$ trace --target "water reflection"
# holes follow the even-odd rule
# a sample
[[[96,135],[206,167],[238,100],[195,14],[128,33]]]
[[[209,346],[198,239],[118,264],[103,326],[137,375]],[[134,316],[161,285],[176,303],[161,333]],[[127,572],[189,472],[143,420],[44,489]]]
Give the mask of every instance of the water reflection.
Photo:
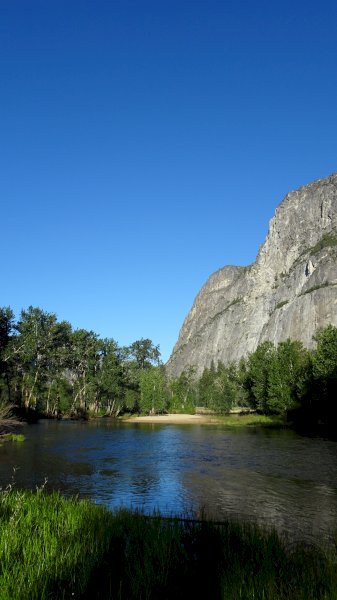
[[[5,444],[0,450],[0,481],[3,488],[12,480],[13,468],[17,467],[15,478],[17,486],[31,488],[41,485],[47,476],[49,489],[58,489],[66,494],[91,498],[110,507],[127,506],[139,507],[148,512],[158,508],[167,514],[197,511],[202,505],[215,517],[230,516],[257,521],[266,525],[273,525],[292,536],[304,538],[319,535],[328,536],[337,529],[337,479],[336,442],[301,437],[290,431],[272,431],[259,429],[234,432],[223,427],[193,425],[185,426],[115,423],[103,420],[85,424],[73,422],[43,422],[27,428],[25,444]]]

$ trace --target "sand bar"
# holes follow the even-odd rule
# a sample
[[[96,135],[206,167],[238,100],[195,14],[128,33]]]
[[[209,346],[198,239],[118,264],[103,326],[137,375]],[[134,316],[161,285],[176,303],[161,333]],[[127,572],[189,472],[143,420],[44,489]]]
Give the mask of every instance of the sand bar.
[[[129,417],[126,422],[150,423],[167,424],[186,424],[209,423],[211,420],[209,416],[200,415],[180,414],[169,414],[165,415],[160,415]]]

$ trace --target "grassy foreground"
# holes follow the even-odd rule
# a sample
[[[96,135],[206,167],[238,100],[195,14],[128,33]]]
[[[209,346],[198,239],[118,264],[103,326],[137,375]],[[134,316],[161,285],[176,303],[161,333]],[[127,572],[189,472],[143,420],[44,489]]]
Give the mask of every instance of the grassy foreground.
[[[86,501],[67,499],[56,493],[48,495],[42,490],[34,493],[8,489],[0,494],[1,531],[0,536],[0,600],[34,600],[75,598],[90,599],[147,600],[199,598],[230,600],[246,599],[263,600],[337,600],[337,552],[332,550],[327,553],[312,547],[299,546],[287,550],[285,543],[273,532],[264,532],[254,526],[240,525],[227,522],[218,524],[205,520],[151,518],[121,510],[115,513]]]

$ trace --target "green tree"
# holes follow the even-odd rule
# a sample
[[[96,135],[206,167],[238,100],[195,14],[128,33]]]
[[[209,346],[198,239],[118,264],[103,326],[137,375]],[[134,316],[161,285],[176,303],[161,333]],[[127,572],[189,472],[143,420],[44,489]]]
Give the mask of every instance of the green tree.
[[[238,393],[238,389],[236,369],[235,365],[232,363],[229,365],[225,366],[221,363],[219,363],[213,385],[214,389],[213,398],[213,409],[219,413],[228,413],[233,406],[235,405]]]
[[[313,370],[314,376],[326,382],[332,379],[337,379],[337,328],[332,325],[328,325],[327,327],[319,330],[314,338],[317,343],[316,349],[313,355]]]
[[[275,357],[275,347],[269,340],[259,345],[253,353],[249,355],[247,362],[246,384],[249,394],[249,399],[252,407],[264,413],[269,412],[268,404],[269,396],[269,379],[271,364]]]
[[[216,374],[215,368],[213,364],[210,368],[205,368],[201,376],[198,381],[198,399],[200,406],[209,409],[211,409],[214,404],[213,394],[214,386],[214,381]]]
[[[40,402],[39,409],[49,415],[57,415],[64,412],[68,412],[70,408],[72,399],[72,390],[69,378],[69,369],[71,365],[72,333],[72,329],[70,323],[64,321],[55,323],[52,329],[52,337],[49,358],[46,364],[47,374],[47,390]]]
[[[111,339],[105,339],[101,341],[100,350],[100,356],[99,367],[95,379],[95,385],[97,390],[96,399],[96,405],[92,407],[95,411],[103,410],[105,414],[117,416],[122,410],[124,405],[125,389],[125,371],[123,367],[120,355],[120,350],[115,340]]]
[[[11,343],[9,348],[12,361],[15,365],[21,381],[21,401],[26,409],[36,408],[38,399],[42,394],[48,379],[48,367],[50,363],[54,342],[53,335],[57,320],[56,315],[31,306],[26,310],[22,310],[20,318],[16,326],[19,335],[12,338]]]
[[[302,398],[305,394],[307,377],[309,366],[309,354],[304,348],[301,342],[288,339],[278,345],[269,362],[268,383],[268,397],[266,405],[269,412],[284,413],[291,409],[298,407]]]
[[[170,410],[176,412],[194,413],[197,402],[197,383],[195,373],[195,367],[191,366],[182,372],[178,378],[172,380],[169,387],[171,392],[170,405]]]
[[[140,393],[140,384],[142,372],[153,367],[161,365],[159,346],[155,346],[151,340],[142,338],[137,340],[129,346],[125,347],[120,350],[121,358],[125,374],[125,409],[134,412],[139,412],[141,396]]]
[[[146,414],[151,414],[162,413],[166,411],[168,406],[168,395],[165,377],[165,373],[163,367],[160,366],[142,370],[140,380],[140,411]]]
[[[210,369],[205,369],[198,383],[199,400],[200,405],[210,409],[218,413],[227,413],[233,406],[236,402],[239,394],[239,388],[237,370],[235,363],[225,366],[219,362],[216,370],[213,364]]]
[[[8,346],[13,332],[14,324],[14,313],[10,307],[2,307],[0,310],[0,397],[1,403],[11,403],[12,398],[11,391],[11,385],[10,378],[11,380],[10,359],[10,353],[8,353]]]
[[[130,345],[129,349],[128,347],[130,357],[135,360],[138,366],[142,370],[148,368],[154,365],[160,365],[160,354],[159,345],[154,346],[153,342],[149,339],[145,339],[141,338]]]
[[[84,414],[89,410],[90,404],[94,406],[97,401],[97,388],[95,384],[95,379],[100,367],[100,342],[97,335],[92,331],[88,331],[84,329],[78,329],[73,332],[71,343],[70,378],[73,389],[73,396],[72,411]]]
[[[312,359],[313,363],[313,374],[316,391],[316,396],[314,400],[317,412],[317,418],[322,420],[331,427],[333,423],[336,429],[337,411],[337,328],[329,324],[326,328],[319,330],[314,338],[317,343],[317,347],[313,353]]]

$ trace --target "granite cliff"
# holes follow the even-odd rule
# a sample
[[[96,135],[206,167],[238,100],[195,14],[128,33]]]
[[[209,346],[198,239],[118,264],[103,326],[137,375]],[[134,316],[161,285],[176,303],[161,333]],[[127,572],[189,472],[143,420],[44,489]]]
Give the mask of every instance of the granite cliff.
[[[317,329],[331,323],[337,327],[337,172],[328,177],[314,182],[288,194],[277,208],[274,216],[269,223],[269,231],[265,242],[261,247],[254,263],[248,267],[226,266],[212,274],[197,296],[192,307],[183,324],[176,344],[166,366],[169,377],[178,376],[187,367],[193,365],[199,374],[214,361],[214,363],[235,361],[255,350],[258,345],[268,339],[276,344],[289,338],[301,340],[306,347],[314,347],[313,337]]]

